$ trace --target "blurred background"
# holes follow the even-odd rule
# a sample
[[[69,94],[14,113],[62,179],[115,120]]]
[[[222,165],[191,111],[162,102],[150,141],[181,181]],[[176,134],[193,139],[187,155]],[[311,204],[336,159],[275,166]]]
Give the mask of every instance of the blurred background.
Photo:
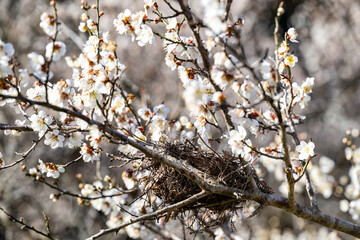
[[[348,128],[360,128],[360,4],[359,0],[287,0],[284,5],[285,13],[280,20],[280,33],[284,33],[289,27],[295,27],[299,34],[299,43],[290,46],[300,61],[294,69],[295,81],[302,81],[307,77],[315,77],[315,85],[310,104],[302,113],[308,118],[303,125],[299,127],[299,132],[305,134],[315,142],[317,154],[326,156],[336,161],[336,168],[332,174],[338,179],[348,171],[350,164],[344,157],[344,146],[341,142]],[[51,218],[53,233],[60,239],[84,239],[105,226],[106,217],[92,208],[78,206],[76,199],[64,196],[54,204],[49,198],[52,190],[24,176],[19,166],[0,172],[0,205],[15,216],[24,218],[26,222],[40,229],[45,229],[42,210]],[[150,100],[153,106],[163,102],[172,109],[173,118],[184,105],[181,95],[182,87],[178,80],[176,71],[172,72],[163,61],[165,54],[162,48],[162,43],[158,38],[154,45],[141,48],[127,36],[121,36],[115,33],[112,22],[116,16],[127,8],[134,11],[143,10],[143,0],[101,0],[101,9],[105,14],[101,21],[102,31],[110,31],[110,35],[118,45],[118,55],[122,63],[127,66],[126,76],[129,81],[133,91],[141,94],[143,102]],[[28,67],[27,54],[33,51],[44,54],[46,45],[49,41],[39,26],[41,13],[45,11],[53,13],[48,1],[40,0],[0,0],[0,40],[14,44],[16,55],[23,67]],[[233,19],[244,18],[245,22],[242,38],[246,53],[251,62],[259,60],[269,48],[270,57],[274,49],[273,40],[274,18],[279,1],[252,0],[234,1],[231,13]],[[252,237],[260,239],[286,239],[297,238],[305,228],[314,232],[319,232],[318,225],[297,219],[283,212],[269,208],[262,211],[260,215],[250,220],[245,220],[238,228]],[[59,39],[67,44],[67,56],[76,56],[81,52],[80,48],[87,38],[86,34],[78,32],[77,28],[80,21],[80,1],[57,0],[58,13],[63,29]],[[13,153],[26,151],[37,136],[32,133],[24,133],[18,137],[8,137],[0,132],[0,149],[7,164],[19,158]],[[67,149],[53,151],[40,144],[24,163],[29,168],[35,166],[39,158],[48,161],[64,163],[76,158],[78,153]],[[74,192],[78,191],[77,181],[75,175],[80,172],[89,183],[95,180],[95,167],[90,164],[76,164],[61,178],[61,186]],[[39,235],[21,229],[0,212],[0,239],[40,239]],[[350,216],[340,211],[337,205],[342,193],[339,189],[329,200],[318,196],[320,207],[324,212],[350,220]],[[62,60],[52,65],[54,79],[71,78],[71,71]],[[1,109],[0,123],[13,123],[16,117],[6,107]],[[121,171],[106,169],[110,162],[102,161],[102,173],[120,178]],[[194,3],[193,10],[201,15],[201,9]],[[160,33],[166,30],[161,26],[154,26]],[[352,239],[347,236],[339,234],[343,239]],[[164,4],[159,0],[160,9]],[[169,1],[177,6],[176,1]]]

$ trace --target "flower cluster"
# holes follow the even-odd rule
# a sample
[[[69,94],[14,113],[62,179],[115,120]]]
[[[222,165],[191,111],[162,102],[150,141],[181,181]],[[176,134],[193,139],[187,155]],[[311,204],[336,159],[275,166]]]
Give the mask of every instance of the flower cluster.
[[[64,167],[60,165],[56,165],[50,162],[45,163],[41,160],[39,158],[39,164],[37,168],[41,173],[46,173],[47,178],[48,177],[55,178],[59,178],[60,174],[65,172],[65,168]],[[37,175],[37,170],[35,169],[30,169],[29,172],[30,175]]]
[[[58,27],[57,24],[57,20],[54,15],[49,15],[47,12],[42,13],[40,20],[41,18],[40,26],[45,33],[49,36],[52,37],[54,36],[56,32]]]
[[[136,13],[132,14],[130,10],[126,9],[124,12],[120,13],[114,21],[114,25],[116,29],[119,34],[124,34],[132,36],[132,41],[137,40],[140,47],[144,46],[147,44],[152,44],[154,39],[152,28],[143,22],[146,20],[147,16],[146,12],[140,11]],[[146,4],[147,8],[150,4]]]

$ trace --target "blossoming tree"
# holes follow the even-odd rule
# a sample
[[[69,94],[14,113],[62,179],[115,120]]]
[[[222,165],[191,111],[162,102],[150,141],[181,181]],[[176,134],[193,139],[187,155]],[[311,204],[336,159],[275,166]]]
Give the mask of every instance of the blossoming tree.
[[[322,156],[317,164],[311,163],[315,155],[315,143],[311,140],[299,138],[295,128],[306,120],[296,112],[306,107],[310,101],[314,79],[310,77],[298,82],[292,72],[299,60],[290,49],[298,42],[296,29],[290,28],[280,37],[278,20],[284,12],[281,2],[275,18],[274,40],[275,52],[254,62],[248,61],[241,39],[244,20],[231,18],[231,0],[201,0],[203,17],[197,16],[186,0],[156,2],[152,0],[144,0],[144,8],[134,13],[127,8],[113,20],[114,27],[119,34],[127,35],[141,47],[149,47],[157,36],[163,44],[166,65],[173,71],[177,71],[184,90],[183,97],[188,113],[171,119],[171,109],[164,104],[151,107],[142,104],[133,93],[125,90],[122,82],[127,68],[120,62],[121,56],[117,56],[117,44],[108,33],[101,30],[101,20],[104,15],[98,0],[93,3],[82,1],[81,6],[83,10],[79,31],[89,35],[81,54],[75,58],[67,56],[66,45],[58,39],[61,27],[55,1],[51,1],[52,13],[42,13],[40,27],[49,38],[44,55],[34,52],[28,54],[30,69],[22,68],[23,64],[17,61],[15,51],[11,43],[0,42],[0,91],[1,105],[11,107],[19,119],[12,123],[1,123],[0,127],[6,135],[18,136],[23,132],[33,132],[37,138],[31,147],[15,161],[0,155],[0,171],[20,165],[27,176],[40,184],[44,184],[57,191],[49,197],[55,201],[65,196],[77,198],[80,205],[89,205],[107,216],[106,228],[88,238],[96,239],[108,234],[124,233],[132,238],[151,239],[157,238],[180,239],[186,231],[195,232],[207,231],[209,235],[217,239],[244,239],[230,226],[239,221],[260,214],[264,207],[273,206],[304,219],[353,236],[360,237],[360,226],[322,212],[316,198],[319,193],[328,198],[332,193],[333,179],[328,175],[334,167],[334,161]],[[121,181],[107,176],[98,178],[95,182],[86,183],[79,174],[79,193],[69,192],[59,187],[58,183],[75,162],[100,165],[105,157],[120,162]],[[360,149],[353,145],[351,137],[359,134],[356,130],[348,133],[346,156],[354,164],[350,170],[351,181],[346,190],[348,200],[341,200],[340,208],[358,219]],[[38,160],[38,166],[30,166],[25,162],[41,142],[51,149],[64,148],[76,149],[79,157],[62,164]],[[55,239],[57,234],[50,231],[49,218],[45,215],[47,231],[36,229],[1,207],[3,212],[22,226],[49,239]],[[51,72],[51,66],[64,59],[73,72],[69,80],[58,77]],[[185,228],[184,233],[173,231],[169,221],[177,221]],[[263,178],[271,174],[282,184],[273,186]],[[303,203],[295,195],[303,190],[307,192],[308,199]],[[274,139],[268,144],[258,140],[266,137]],[[156,32],[153,27],[161,24]]]

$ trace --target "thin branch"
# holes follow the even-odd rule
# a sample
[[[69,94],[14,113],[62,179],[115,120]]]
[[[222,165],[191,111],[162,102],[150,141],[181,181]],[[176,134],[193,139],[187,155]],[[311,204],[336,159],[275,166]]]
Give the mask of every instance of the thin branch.
[[[233,0],[227,0],[225,12],[224,16],[224,20],[227,21],[229,17],[231,5],[232,5]]]
[[[29,225],[23,222],[23,221],[21,218],[20,220],[16,218],[9,213],[0,206],[0,210],[6,215],[8,216],[11,221],[21,224],[23,228],[29,229],[29,230],[41,235],[49,239],[54,240],[56,239],[52,237],[49,232],[47,233],[41,232],[43,231],[38,230],[32,226]]]
[[[35,148],[38,144],[43,138],[45,135],[45,134],[41,136],[38,140],[34,141],[34,144],[25,152],[18,155],[21,155],[21,158],[10,164],[6,165],[2,167],[0,167],[0,171],[4,169],[12,167],[16,165],[25,160],[30,153],[34,150],[35,150]]]
[[[283,160],[284,157],[280,157],[267,154],[262,152],[258,150],[254,147],[249,145],[249,144],[246,143],[246,141],[242,140],[242,143],[255,152],[263,156],[264,156],[274,159],[279,160]]]
[[[79,157],[63,165],[61,165],[65,168],[74,163],[78,161],[84,157],[81,155]]]
[[[157,218],[176,209],[178,209],[191,204],[206,196],[210,194],[210,193],[205,191],[201,191],[201,192],[194,195],[180,202],[173,204],[151,213],[138,217],[134,219],[131,219],[125,223],[124,223],[119,226],[113,228],[105,229],[102,230],[96,234],[88,238],[87,240],[93,240],[98,238],[104,235],[115,232],[116,233],[120,230],[126,227],[135,223],[144,221],[148,220],[152,220]]]
[[[74,193],[61,189],[58,187],[54,185],[47,182],[43,177],[36,181],[43,183],[51,188],[56,190],[61,194],[83,199],[84,200],[89,200],[89,201],[103,198],[119,196],[137,191],[138,189],[136,188],[128,190],[122,190],[121,192],[114,194],[109,195],[105,195],[100,192],[101,196],[93,197],[89,197],[83,196],[79,194]]]
[[[311,158],[311,156],[306,160],[305,165],[303,164],[301,173],[300,174],[298,178],[294,179],[294,181],[295,183],[301,180],[301,179],[304,175],[307,170],[307,168],[312,158],[313,159],[316,155],[313,156]]]
[[[261,204],[246,218],[252,218],[256,216],[260,211],[266,207],[266,206],[265,204]]]
[[[57,36],[59,32],[59,26],[60,24],[58,20],[57,10],[56,6],[56,2],[57,1],[53,0],[50,3],[50,5],[52,5],[54,13],[54,18],[56,27],[55,28],[55,33],[53,37],[51,37],[52,44],[52,48],[50,58],[48,59],[46,59],[46,67],[45,69],[46,73],[45,88],[45,97],[47,103],[49,101],[48,94],[48,85],[50,78],[50,66],[53,60],[54,53],[55,49],[55,44]]]
[[[21,132],[27,132],[34,131],[31,127],[30,125],[18,126],[19,125],[9,124],[0,123],[0,130],[13,130]],[[75,132],[73,131],[82,132],[88,132],[88,130],[83,130],[76,126],[68,125],[49,125],[49,128],[53,129],[57,129],[61,131],[68,131]]]

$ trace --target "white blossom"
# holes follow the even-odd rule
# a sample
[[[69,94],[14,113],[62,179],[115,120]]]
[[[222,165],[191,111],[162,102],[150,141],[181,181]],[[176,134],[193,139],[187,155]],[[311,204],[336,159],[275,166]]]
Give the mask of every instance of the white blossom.
[[[66,145],[70,148],[76,148],[81,146],[82,144],[82,140],[84,137],[84,135],[82,133],[78,132],[72,132],[74,133],[70,133],[70,135],[68,139],[67,140]]]
[[[45,145],[49,145],[54,149],[61,147],[63,147],[63,144],[65,137],[61,135],[59,135],[59,130],[56,129],[50,132],[46,133],[44,143]]]
[[[91,162],[100,160],[99,155],[92,147],[85,143],[84,142],[81,148],[80,153],[83,157],[84,162]]]
[[[232,151],[235,155],[239,155],[242,154],[243,150],[242,151],[243,145],[242,141],[245,139],[246,135],[246,131],[244,127],[238,125],[237,130],[231,130],[230,133],[230,137],[228,141],[228,143]]]
[[[47,178],[48,177],[57,178],[60,176],[60,173],[64,173],[65,171],[64,167],[63,167],[59,165],[55,165],[52,163],[45,163],[41,160],[39,158],[39,163],[38,167],[41,172],[42,173],[46,173]]]
[[[296,146],[296,150],[299,154],[299,159],[302,160],[306,160],[310,157],[314,156],[315,153],[314,152],[315,144],[312,142],[306,143],[305,141],[301,141],[300,144],[301,145]]]
[[[56,18],[55,20],[54,16],[47,14],[49,13],[44,12],[41,16],[40,20],[41,18],[40,26],[43,30],[48,36],[52,37],[54,36],[56,31],[57,25]]]
[[[60,60],[61,57],[65,55],[66,51],[66,46],[63,42],[57,41],[55,43],[51,42],[46,46],[46,54],[45,54],[48,60],[53,59],[51,60],[56,61]]]
[[[288,36],[288,39],[292,42],[298,43],[298,41],[296,39],[298,35],[296,30],[294,29],[296,28],[289,28],[287,32]]]
[[[285,56],[284,63],[284,64],[290,67],[294,67],[297,62],[298,62],[298,58],[294,55],[292,54],[288,54]]]
[[[49,126],[52,122],[52,121],[51,117],[47,116],[47,114],[43,111],[39,111],[38,114],[33,114],[29,119],[31,122],[31,126],[33,130],[39,132],[39,136],[43,135],[46,131],[48,128],[48,124]]]

